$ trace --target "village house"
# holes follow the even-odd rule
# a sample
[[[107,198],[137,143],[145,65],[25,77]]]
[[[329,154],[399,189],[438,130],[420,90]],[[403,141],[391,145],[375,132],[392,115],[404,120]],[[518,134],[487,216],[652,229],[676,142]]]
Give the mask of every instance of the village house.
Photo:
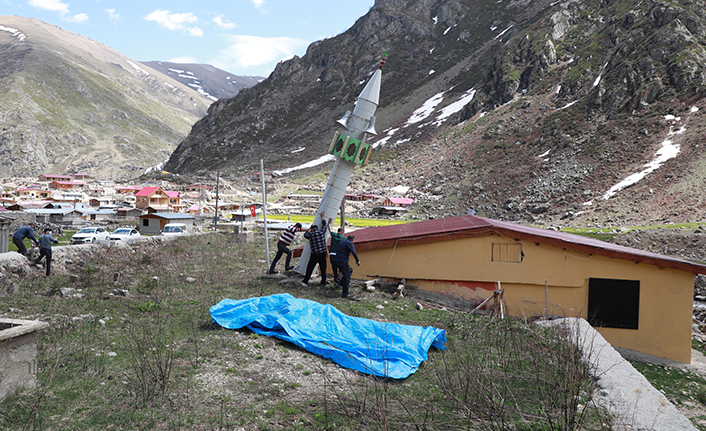
[[[109,197],[94,197],[90,199],[89,200],[89,205],[93,207],[99,208],[107,205],[111,205],[115,204],[115,200],[113,198]]]
[[[370,194],[354,194],[346,193],[344,196],[346,201],[367,201],[381,199],[382,197],[378,195]]]
[[[142,189],[142,187],[132,186],[123,186],[117,188],[118,193],[123,194],[128,194],[133,195],[138,192]]]
[[[388,197],[380,204],[384,207],[406,207],[412,204],[414,200],[410,198],[406,198]]]
[[[548,315],[586,318],[613,346],[661,358],[687,363],[691,361],[691,325],[695,274],[706,274],[706,266],[679,259],[612,244],[581,236],[468,215],[412,223],[364,229],[355,232],[355,246],[361,261],[361,267],[353,266],[353,278],[366,279],[381,277],[399,281],[403,278],[418,289],[445,297],[479,303],[501,288],[508,315],[520,318]]]
[[[184,191],[190,193],[203,193],[211,191],[213,188],[209,186],[196,184],[194,185],[185,186]]]
[[[85,210],[79,209],[75,209],[71,207],[66,207],[64,208],[52,208],[30,209],[24,210],[23,212],[31,213],[35,215],[35,220],[39,223],[47,224],[45,223],[60,224],[73,224],[81,221],[84,215]]]
[[[286,197],[287,199],[294,200],[314,201],[318,201],[321,199],[321,195],[315,194],[289,194]]]
[[[81,192],[76,191],[70,192],[62,191],[58,196],[53,194],[53,200],[56,202],[68,203],[72,203],[72,204],[81,202],[85,199],[85,195]]]
[[[83,188],[84,184],[83,182],[69,181],[52,181],[49,185],[50,188],[55,189],[70,190],[74,190]]]
[[[42,174],[37,178],[41,181],[51,182],[54,181],[71,181],[73,178],[69,175],[58,175],[46,174]]]
[[[168,206],[172,211],[177,212],[182,212],[185,206],[181,201],[180,193],[177,191],[165,191],[164,193],[169,197]]]
[[[170,196],[163,191],[160,187],[145,187],[135,193],[136,200],[135,207],[146,211],[149,206],[160,210],[164,208],[168,209],[169,207]]]
[[[116,218],[119,220],[124,220],[137,218],[144,213],[143,211],[136,208],[120,207],[115,210],[116,212]]]
[[[44,200],[40,201],[20,201],[13,204],[9,204],[5,206],[7,210],[14,211],[20,211],[28,209],[40,209],[45,208],[50,209],[55,207],[52,201]]]
[[[208,212],[208,208],[196,205],[192,205],[185,210],[187,214],[197,214],[204,213]]]
[[[92,209],[88,209],[83,212],[82,220],[87,221],[99,221],[118,218],[116,216],[116,212],[112,210],[108,209],[102,209],[98,210]]]
[[[173,213],[172,209],[168,206],[160,205],[150,205],[144,210],[148,213]]]
[[[391,215],[396,214],[399,212],[404,212],[408,211],[407,207],[412,204],[414,200],[409,198],[402,198],[388,197],[378,206],[374,207],[374,211],[384,215]]]
[[[31,188],[25,188],[17,189],[17,194],[18,198],[22,199],[41,200],[46,200],[51,198],[53,192],[46,190],[42,190],[44,189],[29,187]]]
[[[159,235],[164,228],[164,225],[171,223],[182,223],[186,224],[188,233],[192,231],[196,218],[191,215],[179,213],[150,213],[139,216],[139,232],[144,235]]]

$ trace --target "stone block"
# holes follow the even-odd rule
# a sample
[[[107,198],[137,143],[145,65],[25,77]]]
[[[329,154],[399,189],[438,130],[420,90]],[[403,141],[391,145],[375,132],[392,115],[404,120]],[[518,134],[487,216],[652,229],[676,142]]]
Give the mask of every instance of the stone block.
[[[36,388],[37,331],[47,328],[48,324],[43,322],[12,319],[0,319],[0,400],[13,393],[20,388]]]

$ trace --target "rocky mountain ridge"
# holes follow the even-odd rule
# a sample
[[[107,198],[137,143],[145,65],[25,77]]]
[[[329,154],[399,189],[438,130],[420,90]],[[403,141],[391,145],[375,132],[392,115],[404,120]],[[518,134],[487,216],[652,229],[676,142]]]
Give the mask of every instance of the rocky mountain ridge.
[[[579,224],[594,223],[638,224],[647,221],[695,221],[706,217],[706,201],[702,193],[706,169],[702,140],[705,51],[703,47],[706,11],[703,2],[602,0],[550,2],[467,0],[381,0],[342,35],[312,44],[303,57],[281,63],[268,79],[232,99],[216,102],[169,159],[166,169],[183,174],[208,176],[214,168],[236,176],[254,167],[261,156],[272,170],[294,166],[325,154],[336,120],[349,108],[385,50],[390,55],[384,67],[376,136],[369,139],[378,145],[367,168],[355,175],[350,191],[383,192],[396,185],[406,185],[418,198],[418,217],[434,217],[464,213],[472,206],[481,215],[522,222]],[[291,174],[285,181],[330,169],[327,164]]]
[[[240,90],[254,86],[266,78],[255,76],[238,76],[207,64],[178,63],[159,61],[142,61],[141,63],[168,76],[185,85],[190,87],[199,93],[213,101],[225,98],[231,98],[237,95]]]

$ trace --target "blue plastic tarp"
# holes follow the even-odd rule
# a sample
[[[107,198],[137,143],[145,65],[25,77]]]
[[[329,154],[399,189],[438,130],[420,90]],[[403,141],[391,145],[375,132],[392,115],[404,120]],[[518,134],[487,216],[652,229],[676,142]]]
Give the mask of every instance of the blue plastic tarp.
[[[309,300],[296,298],[289,294],[278,294],[265,297],[258,297],[240,300],[224,299],[209,309],[214,322],[228,329],[248,328],[255,333],[285,340],[345,367],[367,374],[398,379],[403,379],[414,373],[422,362],[427,360],[427,352],[431,346],[445,351],[446,334],[444,330],[432,327],[423,327],[380,322],[346,315],[334,307]]]

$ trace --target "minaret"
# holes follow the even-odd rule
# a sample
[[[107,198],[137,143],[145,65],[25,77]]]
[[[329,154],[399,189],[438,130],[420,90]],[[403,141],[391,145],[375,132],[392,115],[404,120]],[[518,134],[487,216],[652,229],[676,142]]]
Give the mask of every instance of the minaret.
[[[372,146],[364,141],[366,134],[377,134],[375,130],[375,113],[379,100],[382,70],[385,60],[384,56],[380,65],[356,100],[353,112],[347,111],[345,115],[337,122],[346,128],[346,132],[335,134],[329,150],[336,158],[324,193],[314,219],[314,223],[320,226],[322,218],[326,220],[336,217],[343,201],[355,165],[365,166],[372,150]],[[310,254],[309,245],[307,241],[295,271],[301,274],[305,274]]]

